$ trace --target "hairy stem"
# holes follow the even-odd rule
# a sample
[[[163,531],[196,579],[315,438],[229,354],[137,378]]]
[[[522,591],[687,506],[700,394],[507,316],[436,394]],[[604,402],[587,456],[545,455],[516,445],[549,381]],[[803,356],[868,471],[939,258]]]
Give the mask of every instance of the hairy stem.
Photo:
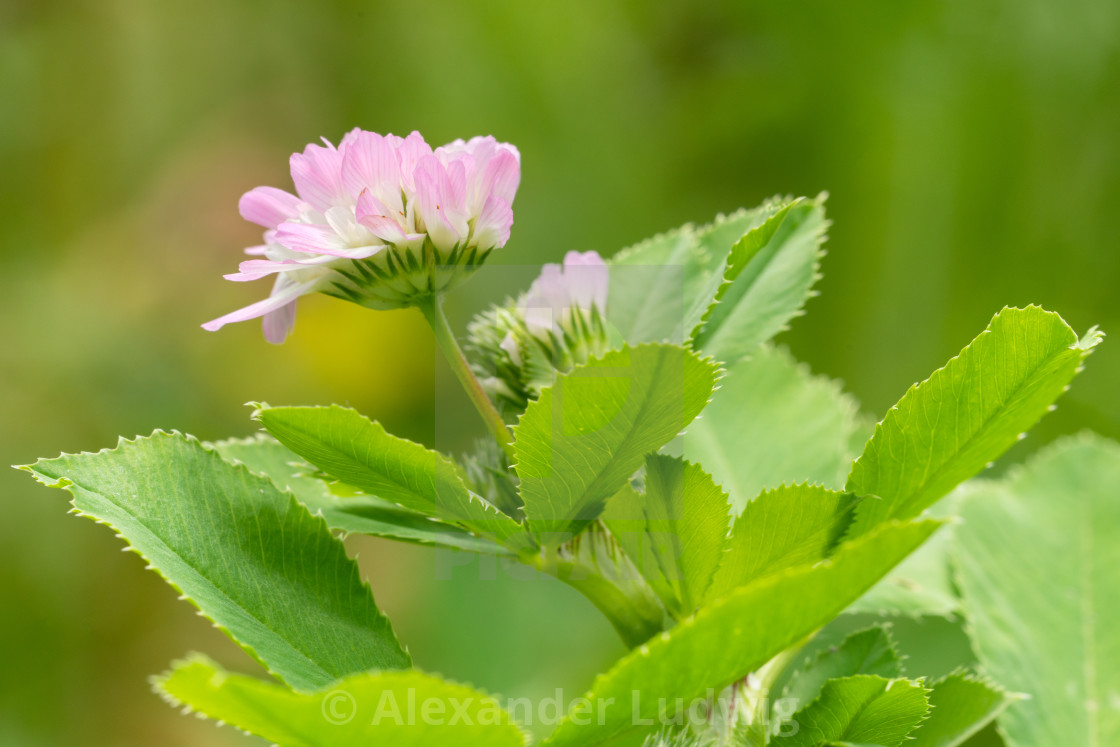
[[[438,296],[433,296],[418,306],[432,327],[436,339],[454,373],[471,399],[486,425],[511,462],[515,460],[513,445],[513,436],[471,369],[467,360],[452,331],[442,306],[442,299]]]

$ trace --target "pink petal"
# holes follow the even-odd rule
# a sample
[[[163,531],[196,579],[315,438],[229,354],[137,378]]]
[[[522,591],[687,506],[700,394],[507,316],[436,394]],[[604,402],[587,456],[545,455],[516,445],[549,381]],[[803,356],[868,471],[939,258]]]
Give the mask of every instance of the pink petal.
[[[558,312],[571,305],[569,289],[561,266],[554,263],[544,264],[538,278],[532,283],[524,301],[524,307],[528,310],[551,310]]]
[[[468,148],[466,141],[460,138],[443,145],[435,149],[434,153],[440,158],[443,163],[447,163],[458,154],[467,152]]]
[[[270,344],[282,344],[294,327],[295,317],[298,301],[294,299],[288,303],[278,308],[265,313],[262,319],[262,327],[265,338]],[[281,288],[282,276],[277,282],[274,293]]]
[[[565,268],[582,266],[599,267],[605,266],[605,263],[601,256],[596,251],[580,252],[573,250],[566,253],[563,262]]]
[[[391,218],[377,215],[367,215],[359,222],[384,242],[400,245],[416,242],[424,239],[424,234],[407,233],[401,228],[400,224]]]
[[[243,218],[266,228],[276,228],[281,222],[299,217],[301,202],[299,198],[283,190],[262,185],[253,189],[243,195],[239,202],[239,212]]]
[[[255,256],[262,256],[266,254],[267,249],[267,245],[255,245],[257,246],[248,247],[243,250],[246,255]]]
[[[417,164],[424,156],[432,155],[432,150],[418,131],[412,131],[396,149],[400,167],[400,173],[402,185],[410,193],[415,192],[414,172]]]
[[[274,344],[282,344],[288,335],[294,327],[297,301],[293,301],[277,310],[266,313],[262,320],[262,326],[265,337],[268,342]]]
[[[361,191],[357,200],[355,210],[355,218],[361,224],[365,218],[372,216],[389,216],[390,212],[389,208],[369,190],[367,189]]]
[[[564,256],[564,272],[570,292],[573,304],[579,308],[588,309],[593,305],[601,311],[605,310],[609,285],[609,269],[599,254],[594,251],[583,253],[571,251]]]
[[[445,187],[444,191],[440,189],[440,181],[446,181],[446,175],[442,173],[443,169],[434,156],[425,156],[418,164],[415,172],[416,190],[416,209],[424,223],[427,233],[437,248],[446,251],[454,247],[463,237],[452,224],[448,212],[441,204],[441,192],[450,191]]]
[[[319,254],[329,254],[346,248],[346,242],[329,226],[298,223],[284,223],[277,230],[275,238],[276,242],[294,251]]]
[[[231,281],[240,282],[254,281],[266,276],[271,273],[265,272],[238,272],[236,273],[223,274],[223,278]],[[274,273],[279,270],[273,270]]]
[[[601,311],[605,310],[609,283],[609,269],[597,252],[568,252],[563,265],[545,264],[537,279],[531,285],[522,302],[525,322],[534,334],[546,332],[556,320],[564,320],[570,309],[590,309],[593,305]]]
[[[279,282],[274,286],[273,293],[267,298],[205,323],[201,326],[208,331],[216,331],[226,324],[248,320],[262,316],[271,311],[276,310],[290,303],[300,296],[313,291],[318,284],[318,280],[307,283],[286,284],[281,288]]]
[[[436,166],[430,173],[435,173],[438,187],[439,202],[436,209],[442,213],[444,218],[452,227],[458,238],[456,242],[466,238],[469,232],[469,220],[471,216],[466,207],[466,175],[468,166],[473,165],[473,160],[468,156],[464,156],[445,167]]]
[[[357,222],[371,231],[382,240],[392,242],[398,242],[406,238],[407,234],[400,225],[391,215],[391,210],[368,190],[364,190],[360,195],[357,202],[355,214]]]
[[[299,196],[317,210],[324,211],[331,206],[344,203],[350,198],[342,180],[342,155],[336,148],[309,144],[303,152],[293,154],[290,159],[291,174]]]
[[[223,275],[226,279],[234,281],[250,281],[259,279],[273,273],[295,270],[325,264],[336,261],[336,257],[329,255],[324,255],[307,259],[295,260],[291,259],[278,261],[270,260],[248,260],[240,263],[238,273]]]
[[[360,127],[355,127],[344,135],[340,141],[338,148],[339,152],[345,154],[345,152],[359,135],[363,132]],[[324,137],[324,143],[329,147],[331,147],[329,142]]]
[[[383,245],[352,247],[329,226],[297,223],[284,223],[276,232],[276,242],[292,250],[306,253],[358,259],[371,256],[381,249]]]
[[[385,244],[374,244],[327,253],[332,257],[351,259],[364,259],[373,256],[385,248]]]
[[[447,176],[446,180],[441,180],[441,196],[449,210],[466,213],[466,197],[467,175],[468,170],[473,169],[474,161],[470,156],[463,156],[446,167],[445,172]]]
[[[377,215],[369,215],[358,221],[381,240],[391,243],[400,243],[418,238],[422,238],[422,234],[407,234],[396,221],[388,217]]]
[[[348,143],[342,162],[342,177],[345,187],[352,196],[358,196],[365,190],[369,190],[380,199],[401,210],[400,168],[397,155],[389,141],[376,133],[362,131],[357,134],[352,141]]]
[[[484,199],[490,196],[497,196],[504,200],[507,204],[512,205],[520,180],[520,161],[515,149],[508,145],[506,149],[502,149],[488,163],[482,180],[481,191]]]
[[[474,244],[483,249],[498,248],[502,247],[508,242],[513,222],[513,212],[509,205],[502,199],[496,196],[491,196],[486,202],[479,216],[475,227]]]
[[[470,153],[481,163],[485,163],[492,158],[499,145],[498,141],[492,136],[474,136],[466,144],[466,149]]]

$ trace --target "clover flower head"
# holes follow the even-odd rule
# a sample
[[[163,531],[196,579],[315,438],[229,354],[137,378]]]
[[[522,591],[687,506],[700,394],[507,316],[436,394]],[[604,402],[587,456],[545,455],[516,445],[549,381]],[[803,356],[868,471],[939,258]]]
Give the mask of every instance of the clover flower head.
[[[546,264],[538,277],[523,295],[503,306],[490,309],[475,319],[469,327],[469,346],[475,357],[475,369],[484,387],[510,415],[523,411],[529,400],[537,398],[541,388],[552,383],[557,372],[565,372],[609,350],[609,335],[605,316],[609,290],[609,268],[598,253],[570,251],[562,264]]]
[[[281,343],[293,326],[297,298],[318,291],[373,308],[388,309],[413,305],[445,291],[478,268],[492,250],[506,245],[513,221],[512,203],[520,181],[520,155],[515,147],[489,136],[456,141],[433,150],[417,131],[404,138],[356,129],[345,135],[338,146],[311,144],[289,159],[296,194],[272,187],[257,187],[240,198],[241,216],[264,227],[264,244],[246,249],[254,258],[242,262],[238,272],[224,276],[233,281],[248,281],[276,275],[272,293],[265,299],[202,325],[212,331],[228,323],[262,317],[265,335],[270,342]]]

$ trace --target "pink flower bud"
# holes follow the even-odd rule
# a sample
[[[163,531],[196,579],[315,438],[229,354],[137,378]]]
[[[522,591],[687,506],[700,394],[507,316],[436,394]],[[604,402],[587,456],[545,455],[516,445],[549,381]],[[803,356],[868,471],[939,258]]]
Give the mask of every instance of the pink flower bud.
[[[601,314],[606,308],[609,279],[607,265],[596,251],[583,252],[569,251],[565,256],[563,265],[553,264],[544,265],[540,274],[519,304],[523,310],[525,324],[533,335],[547,334],[569,323],[574,313],[589,312],[595,307]]]

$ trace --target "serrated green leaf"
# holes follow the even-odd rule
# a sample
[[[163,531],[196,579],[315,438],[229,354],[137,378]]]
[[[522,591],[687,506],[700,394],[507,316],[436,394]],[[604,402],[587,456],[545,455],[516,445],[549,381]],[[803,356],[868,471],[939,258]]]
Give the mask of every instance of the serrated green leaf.
[[[1087,436],[1068,440],[1042,453],[1002,482],[981,484],[968,495],[957,532],[956,568],[976,652],[985,672],[1007,689],[1028,694],[1031,699],[1014,705],[999,718],[1008,747],[1040,747],[1059,744],[1098,747],[1120,744],[1120,639],[1116,634],[1116,621],[1120,613],[1120,499],[1120,444]]]
[[[728,263],[734,248],[748,233],[761,226],[777,212],[791,205],[796,201],[791,197],[773,196],[754,208],[741,208],[729,214],[720,214],[710,223],[696,229],[697,242],[701,256],[705,258],[705,267],[710,270],[719,268],[721,272],[705,275],[705,279],[714,279],[718,285],[723,274],[722,270]],[[707,303],[711,303],[711,294],[708,294]],[[741,253],[742,260],[750,257]],[[719,286],[714,284],[713,291]]]
[[[637,496],[632,489],[626,488],[609,502],[603,518],[608,528],[674,615],[679,618],[695,611],[721,558],[727,536],[729,522],[727,496],[699,466],[673,457],[651,454],[646,457],[645,496]]]
[[[719,359],[735,361],[778,333],[803,304],[816,277],[824,226],[823,198],[795,206],[805,212],[797,215],[789,226],[782,224],[794,203],[788,198],[774,198],[755,208],[718,216],[714,222],[698,229],[689,224],[620,252],[612,258],[607,319],[629,344],[653,341],[685,342],[698,338],[729,357]]]
[[[332,530],[386,537],[398,540],[491,554],[510,554],[509,550],[489,540],[474,535],[454,525],[446,523],[388,501],[365,494],[339,496],[321,479],[309,475],[315,468],[274,439],[263,434],[249,438],[228,440],[209,444],[227,461],[240,461],[251,470],[267,477],[282,491],[290,492],[314,514],[322,515]]]
[[[750,282],[745,282],[732,289],[735,280],[741,276],[748,265],[771,241],[795,202],[775,199],[752,211],[744,211],[715,223],[699,233],[698,239],[702,252],[720,260],[705,277],[697,292],[692,295],[692,303],[686,316],[685,329],[694,348],[700,349],[697,339],[703,329],[715,329],[729,317],[726,306],[717,313],[718,305],[725,300],[733,308],[750,287]]]
[[[934,518],[950,519],[947,524],[846,611],[849,615],[862,613],[880,616],[905,616],[914,619],[936,617],[955,619],[960,610],[960,600],[952,579],[950,556],[953,545],[954,519],[959,516],[959,508],[972,483],[966,482],[948,496],[934,504],[927,513]]]
[[[842,392],[836,383],[824,377],[813,377],[805,366],[794,361],[785,351],[766,348],[757,349],[750,359],[733,365],[722,379],[709,408],[670,449],[703,466],[729,494],[736,515],[764,489],[805,482],[818,483],[831,488],[841,488],[851,464],[850,440],[859,420],[856,402]]]
[[[673,587],[663,573],[647,533],[647,521],[645,515],[645,495],[636,490],[628,483],[607,501],[601,519],[611,537],[615,540],[640,574],[648,583],[660,600],[674,600],[676,596]]]
[[[821,651],[802,667],[794,671],[780,692],[771,694],[773,698],[783,700],[801,707],[809,705],[819,697],[826,682],[833,679],[863,675],[874,675],[890,679],[902,677],[903,670],[899,655],[887,628],[883,626],[876,626],[851,634],[839,646]]]
[[[949,553],[953,543],[952,527],[948,526],[941,530],[849,608],[848,613],[864,613],[878,615],[934,616],[950,617],[959,611],[960,601],[953,587],[949,559]]]
[[[851,633],[832,645],[823,644],[819,634],[799,654],[803,661],[798,665],[796,656],[774,677],[768,690],[761,693],[769,707],[769,719],[743,725],[739,730],[743,737],[741,743],[746,747],[756,747],[769,744],[772,735],[786,735],[797,730],[792,722],[795,713],[818,698],[826,682],[833,679],[858,675],[875,675],[891,679],[901,677],[904,671],[888,625],[877,624]]]
[[[827,225],[824,215],[823,199],[787,205],[775,211],[736,244],[727,262],[723,281],[692,333],[692,346],[720,360],[731,363],[736,362],[779,333],[804,305],[817,278],[822,245]]]
[[[1011,697],[1000,687],[984,679],[959,670],[930,684],[930,716],[912,735],[912,740],[907,743],[908,747],[958,747],[998,716],[1015,698]]]
[[[801,484],[766,491],[748,505],[734,523],[729,541],[707,594],[708,599],[716,599],[756,579],[794,567],[811,564],[825,558],[845,529],[858,499],[854,496],[820,487]]]
[[[524,747],[526,737],[494,699],[475,690],[415,670],[365,673],[349,677],[313,693],[299,694],[272,683],[224,671],[210,660],[197,655],[173,665],[172,670],[153,680],[154,689],[174,706],[182,706],[266,739],[282,747],[360,747],[380,745],[427,747],[438,744],[452,744],[458,747]]]
[[[714,386],[717,367],[683,348],[658,343],[613,351],[557,378],[555,385],[543,390],[539,399],[531,403],[514,430],[520,489],[531,529],[550,543],[563,541],[600,515],[608,499],[621,489],[642,464],[645,455],[657,451],[687,426],[706,405]]]
[[[200,609],[204,614],[271,671],[297,689],[314,689],[349,674],[374,668],[395,669],[410,664],[352,560],[321,518],[314,517],[290,495],[240,465],[231,465],[190,437],[159,432],[150,437],[124,441],[115,450],[46,459],[26,467],[42,484],[69,490],[77,512],[114,528],[150,565]]]
[[[969,667],[978,665],[962,620],[958,617],[900,615],[884,616],[864,614],[851,614],[846,611],[817,635],[808,647],[817,650],[836,641],[852,631],[861,629],[870,624],[889,624],[891,636],[903,657],[907,676],[921,676],[929,680]]]
[[[688,331],[685,327],[686,303],[697,294],[692,290],[703,275],[706,265],[719,259],[707,257],[701,251],[696,231],[690,224],[654,237],[620,252],[610,259],[607,319],[627,344],[635,345],[645,342],[685,342]]]
[[[327,474],[364,492],[424,514],[465,527],[471,531],[501,543],[511,542],[523,533],[518,523],[469,491],[455,465],[440,453],[387,433],[382,426],[351,409],[334,405],[327,407],[263,407],[254,415],[279,442]]]
[[[545,744],[554,747],[593,747],[624,735],[656,731],[659,706],[668,708],[667,716],[672,716],[675,698],[688,699],[704,695],[709,688],[722,689],[821,627],[929,536],[939,524],[930,520],[907,524],[892,523],[851,542],[842,544],[831,558],[813,566],[797,568],[759,580],[701,608],[699,612],[624,657],[611,670],[597,679],[587,697],[610,699],[621,706],[601,711],[596,722],[584,723],[570,717],[563,720]]]
[[[988,328],[946,365],[921,384],[912,387],[882,421],[851,470],[846,489],[857,494],[879,496],[879,501],[867,501],[858,509],[850,536],[866,531],[883,520],[912,518],[998,457],[1042,417],[1080,369],[1082,362],[1100,340],[1100,333],[1090,332],[1082,341],[1057,314],[1032,306],[1022,309],[1006,308],[994,317]]]
[[[720,560],[729,529],[728,497],[700,466],[674,457],[652,454],[647,456],[645,477],[646,495],[645,507],[649,534],[653,536],[659,562],[665,574],[677,589],[681,610],[690,615],[698,606]]]
[[[824,686],[818,699],[796,713],[793,720],[798,726],[797,733],[775,740],[784,747],[815,747],[839,740],[850,742],[876,744],[885,747],[898,747],[929,713],[927,691],[918,683],[903,679],[888,679],[871,674],[829,680]]]

